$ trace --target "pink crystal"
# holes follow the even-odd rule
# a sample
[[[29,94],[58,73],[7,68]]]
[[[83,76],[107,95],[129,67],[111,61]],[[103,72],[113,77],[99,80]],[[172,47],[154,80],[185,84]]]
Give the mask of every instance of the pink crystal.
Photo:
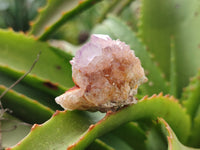
[[[103,112],[110,110],[115,110],[124,106],[129,105],[136,102],[134,95],[137,94],[137,89],[139,85],[147,81],[142,67],[139,59],[134,55],[134,51],[130,50],[129,46],[119,40],[113,40],[107,35],[92,35],[90,41],[83,46],[78,52],[77,50],[76,56],[70,61],[72,65],[72,76],[77,88],[68,91],[62,95],[56,98],[56,102],[66,109],[71,110],[77,109],[82,110],[99,110]]]

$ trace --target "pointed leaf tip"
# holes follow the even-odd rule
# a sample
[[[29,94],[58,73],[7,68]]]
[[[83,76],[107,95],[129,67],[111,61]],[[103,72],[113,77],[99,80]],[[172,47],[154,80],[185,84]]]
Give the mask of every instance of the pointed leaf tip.
[[[142,100],[144,100],[148,99],[148,95],[147,95],[143,97]]]
[[[56,110],[56,112],[51,116],[54,117],[60,114],[62,111]]]
[[[34,124],[31,129],[31,131],[34,131],[36,128],[41,126],[42,125]]]
[[[158,94],[158,98],[159,97],[163,96],[163,92],[161,92]]]

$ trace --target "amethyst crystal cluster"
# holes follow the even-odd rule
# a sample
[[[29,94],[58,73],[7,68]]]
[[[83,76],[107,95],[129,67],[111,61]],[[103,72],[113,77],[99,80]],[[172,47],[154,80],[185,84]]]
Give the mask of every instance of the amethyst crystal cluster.
[[[72,88],[65,93],[60,96],[56,98],[56,102],[64,108],[68,110],[89,110],[93,111],[98,110],[104,112],[110,110],[116,110],[126,105],[129,105],[137,102],[134,97],[137,93],[138,86],[143,83],[147,81],[147,78],[145,77],[144,70],[141,65],[140,60],[134,55],[134,51],[130,50],[129,46],[119,40],[112,40],[109,36],[105,35],[96,34],[91,36],[90,42],[86,43],[78,52],[77,50],[76,56],[70,62],[72,65],[72,76],[76,86]]]

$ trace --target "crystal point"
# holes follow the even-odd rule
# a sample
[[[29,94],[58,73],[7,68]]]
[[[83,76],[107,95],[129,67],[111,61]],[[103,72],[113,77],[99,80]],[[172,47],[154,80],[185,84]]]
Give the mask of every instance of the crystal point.
[[[73,91],[71,90],[56,98],[56,102],[66,109],[71,110],[77,109],[82,110],[99,110],[103,112],[110,110],[115,110],[124,106],[132,104],[136,102],[134,96],[137,92],[139,85],[147,81],[147,78],[145,77],[144,70],[141,65],[139,58],[136,57],[133,50],[131,50],[129,46],[119,40],[113,40],[107,35],[99,35],[95,34],[91,36],[91,40],[78,50],[75,56],[71,62],[72,66],[72,76],[75,83],[79,88],[75,88]]]

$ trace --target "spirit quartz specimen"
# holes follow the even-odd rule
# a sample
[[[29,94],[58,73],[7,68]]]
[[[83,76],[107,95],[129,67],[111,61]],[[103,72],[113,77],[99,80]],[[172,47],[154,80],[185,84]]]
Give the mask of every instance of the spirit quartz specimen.
[[[70,62],[72,65],[72,75],[75,86],[56,98],[56,102],[61,105],[64,109],[71,110],[89,110],[94,111],[98,110],[104,112],[110,110],[114,111],[126,105],[129,105],[137,102],[134,96],[137,94],[137,90],[139,85],[147,81],[147,78],[145,77],[144,70],[141,65],[140,60],[134,55],[134,51],[130,50],[129,46],[119,40],[113,40],[107,35],[95,34],[91,36],[90,41],[77,51],[76,55]]]

